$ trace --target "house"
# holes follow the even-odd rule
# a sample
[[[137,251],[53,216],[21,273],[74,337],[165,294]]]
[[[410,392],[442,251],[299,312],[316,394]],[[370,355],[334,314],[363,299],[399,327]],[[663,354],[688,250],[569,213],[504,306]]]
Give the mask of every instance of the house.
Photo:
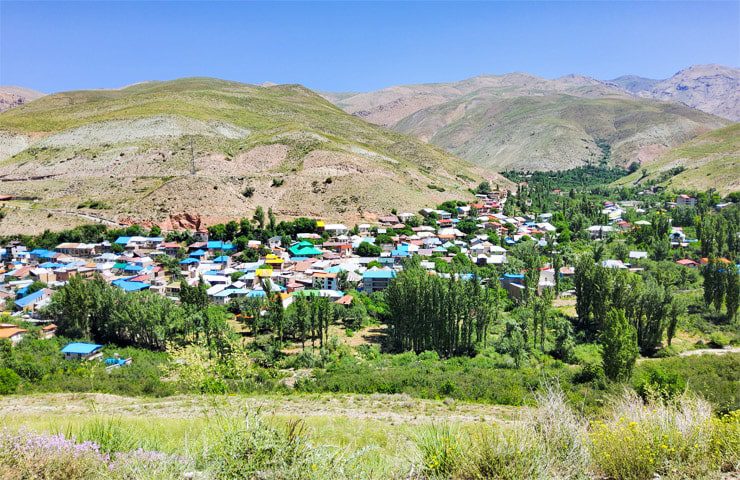
[[[177,256],[180,250],[181,246],[178,242],[167,242],[159,245],[158,249],[162,251],[166,254],[170,256]]]
[[[686,236],[684,232],[678,227],[673,227],[669,235],[669,238],[672,244],[682,244],[686,242]]]
[[[319,257],[323,252],[315,247],[313,243],[304,240],[293,245],[288,249],[292,257],[306,258]]]
[[[521,300],[523,297],[525,288],[524,285],[524,274],[505,274],[500,278],[500,282],[502,286],[507,292],[510,298],[517,300]]]
[[[636,260],[641,259],[647,259],[648,257],[648,252],[644,251],[630,251],[628,255],[629,258],[632,259]]]
[[[35,311],[39,307],[45,304],[51,296],[52,292],[50,289],[42,289],[23,297],[15,301],[15,304],[18,309],[26,312]]]
[[[696,206],[697,201],[696,198],[689,196],[685,194],[680,194],[677,198],[676,202],[675,202],[677,206],[682,207],[692,207]]]
[[[80,257],[87,258],[95,256],[97,253],[97,245],[93,244],[67,242],[59,244],[55,249],[56,252],[76,257]]]
[[[56,333],[58,326],[52,323],[41,328],[40,337],[40,338],[44,339],[48,339],[53,337],[57,334]]]
[[[102,345],[86,343],[76,342],[66,345],[62,350],[65,360],[92,360],[102,356]]]
[[[27,332],[27,330],[19,328],[15,326],[4,326],[0,326],[0,339],[6,339],[10,341],[12,345],[15,345],[21,341]]]
[[[699,265],[700,264],[693,260],[687,258],[685,259],[681,259],[676,261],[677,264],[687,267],[691,268],[695,268],[699,266]]]
[[[614,231],[614,227],[610,226],[595,225],[588,227],[588,231],[591,239],[601,239],[606,237]]]
[[[363,291],[369,294],[374,292],[383,290],[388,287],[390,283],[396,276],[395,270],[389,269],[372,269],[364,272],[362,277],[363,281]]]
[[[334,272],[314,272],[312,276],[314,288],[318,288],[324,290],[338,290],[338,285],[337,278],[338,274]]]
[[[349,228],[342,224],[325,224],[324,231],[330,235],[330,236],[335,237],[341,235],[345,235],[349,232]]]
[[[601,266],[605,268],[620,269],[626,269],[627,267],[622,261],[613,259],[609,259],[601,261]]]

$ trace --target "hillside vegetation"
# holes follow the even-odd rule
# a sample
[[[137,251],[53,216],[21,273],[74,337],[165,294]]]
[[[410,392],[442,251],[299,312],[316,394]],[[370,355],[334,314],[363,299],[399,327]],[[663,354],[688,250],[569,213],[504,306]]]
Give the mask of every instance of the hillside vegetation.
[[[646,167],[616,181],[615,185],[636,185],[645,186],[656,184],[678,190],[703,190],[714,188],[724,194],[740,190],[740,124],[735,124],[710,132],[685,143],[667,152]]]
[[[258,205],[273,208],[278,215],[341,218],[349,220],[373,217],[400,205],[412,210],[452,198],[462,198],[481,178],[480,172],[463,161],[439,149],[400,134],[379,128],[344,112],[304,87],[293,85],[262,87],[206,78],[195,78],[139,84],[119,90],[79,91],[50,95],[0,114],[0,193],[39,199],[30,210],[10,211],[2,228],[6,233],[61,224],[61,216],[88,210],[87,205],[99,206],[91,214],[120,222],[147,221],[188,228],[248,214]],[[503,184],[507,181],[493,174],[487,178]]]

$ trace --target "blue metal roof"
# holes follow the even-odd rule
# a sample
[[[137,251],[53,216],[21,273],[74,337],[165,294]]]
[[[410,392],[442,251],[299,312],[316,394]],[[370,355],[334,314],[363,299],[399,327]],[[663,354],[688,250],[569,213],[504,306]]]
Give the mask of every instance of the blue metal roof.
[[[191,252],[189,256],[192,257],[200,257],[205,255],[206,253],[204,250],[200,249],[199,249],[192,252]]]
[[[111,283],[127,292],[133,292],[145,290],[150,288],[149,284],[142,282],[123,280],[117,280]]]
[[[71,343],[67,345],[62,349],[62,353],[75,354],[80,354],[84,355],[92,353],[97,350],[102,348],[102,345],[86,343],[81,343]]]
[[[232,250],[236,247],[235,246],[229,242],[217,241],[208,241],[207,244],[207,248],[210,250]]]
[[[196,259],[191,257],[192,258],[187,258],[178,262],[181,264],[189,264],[196,263],[200,262]]]
[[[369,270],[363,273],[363,278],[372,279],[391,279],[396,277],[396,272],[393,270]]]
[[[510,274],[508,273],[503,275],[504,278],[515,279],[523,279],[525,275],[521,274]]]
[[[130,241],[132,237],[128,236],[121,236],[116,239],[114,243],[116,244],[123,245],[127,245]]]
[[[229,259],[229,257],[225,255],[223,255],[214,259],[213,262],[218,263],[228,263]]]
[[[39,289],[38,291],[19,299],[15,301],[16,305],[21,308],[24,308],[29,305],[42,298],[44,291]]]

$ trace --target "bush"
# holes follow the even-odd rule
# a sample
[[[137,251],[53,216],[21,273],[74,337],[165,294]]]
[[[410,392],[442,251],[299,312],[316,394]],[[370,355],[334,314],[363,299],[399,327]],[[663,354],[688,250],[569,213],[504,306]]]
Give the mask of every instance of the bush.
[[[446,425],[438,426],[433,425],[422,430],[416,439],[416,443],[422,455],[422,470],[428,477],[435,478],[448,478],[458,469],[462,456],[462,451],[457,438],[450,427]]]
[[[20,376],[14,371],[8,368],[0,368],[0,395],[4,395],[11,394],[16,392],[21,381]]]
[[[711,408],[707,402],[690,396],[683,396],[672,404],[656,403],[645,403],[635,394],[626,393],[612,408],[608,419],[594,423],[591,434],[593,462],[597,470],[606,477],[618,480],[643,480],[653,478],[657,475],[673,478],[696,478],[703,477],[716,468],[714,449],[711,444],[712,434]]]
[[[667,372],[658,368],[649,371],[648,377],[639,381],[635,389],[644,401],[653,401],[657,400],[666,401],[670,401],[676,398],[685,392],[686,388],[686,381],[676,373],[672,372]]]
[[[724,348],[728,346],[731,341],[730,337],[726,334],[722,332],[715,332],[710,335],[709,340],[708,346],[711,348]]]
[[[286,479],[332,478],[337,470],[341,469],[343,462],[328,455],[325,450],[313,447],[304,435],[303,424],[299,421],[290,421],[284,429],[276,428],[268,423],[259,415],[247,414],[244,420],[222,419],[218,440],[211,448],[207,455],[208,467],[217,479],[244,479],[263,478]]]

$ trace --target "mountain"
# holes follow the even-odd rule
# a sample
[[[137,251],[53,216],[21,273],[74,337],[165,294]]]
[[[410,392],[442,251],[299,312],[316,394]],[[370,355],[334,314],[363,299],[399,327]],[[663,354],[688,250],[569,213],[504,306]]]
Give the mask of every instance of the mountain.
[[[608,84],[616,86],[634,94],[638,94],[651,91],[661,80],[652,79],[633,75],[624,75],[607,81]]]
[[[635,161],[646,164],[665,151],[700,134],[727,125],[727,121],[682,105],[636,97],[620,86],[582,76],[571,75],[552,80],[548,80],[522,73],[476,77],[458,82],[399,86],[356,95],[326,96],[346,111],[367,120],[419,138],[443,148],[485,168],[498,171],[510,169],[539,170],[567,169],[605,159],[614,164],[625,166]]]
[[[446,200],[470,197],[469,189],[484,178],[480,170],[438,148],[347,114],[315,93],[299,85],[257,86],[206,78],[191,78],[172,81],[143,83],[118,90],[77,91],[50,95],[0,114],[0,194],[36,199],[32,202],[14,201],[0,227],[0,233],[66,226],[99,217],[117,222],[146,221],[168,227],[194,227],[253,214],[255,206],[272,207],[279,217],[309,216],[349,221],[369,220],[394,208],[411,211]],[[508,181],[495,174],[487,174],[489,181],[508,186]]]
[[[11,86],[0,86],[0,112],[19,106],[41,97],[45,94],[27,88]]]
[[[708,65],[695,65],[680,71],[670,78],[662,80],[656,80],[630,75],[623,76],[606,82],[613,85],[640,97],[676,102],[734,121],[740,121],[740,69],[718,65],[710,64]]]
[[[677,190],[697,190],[701,191],[713,188],[724,194],[740,190],[740,122],[727,127],[704,134],[664,153],[654,162],[628,176],[617,180],[616,185],[645,185],[652,182]]]
[[[716,65],[696,65],[680,71],[670,78],[657,83],[649,92],[651,98],[662,100],[678,102],[734,121],[740,121],[740,69]]]

